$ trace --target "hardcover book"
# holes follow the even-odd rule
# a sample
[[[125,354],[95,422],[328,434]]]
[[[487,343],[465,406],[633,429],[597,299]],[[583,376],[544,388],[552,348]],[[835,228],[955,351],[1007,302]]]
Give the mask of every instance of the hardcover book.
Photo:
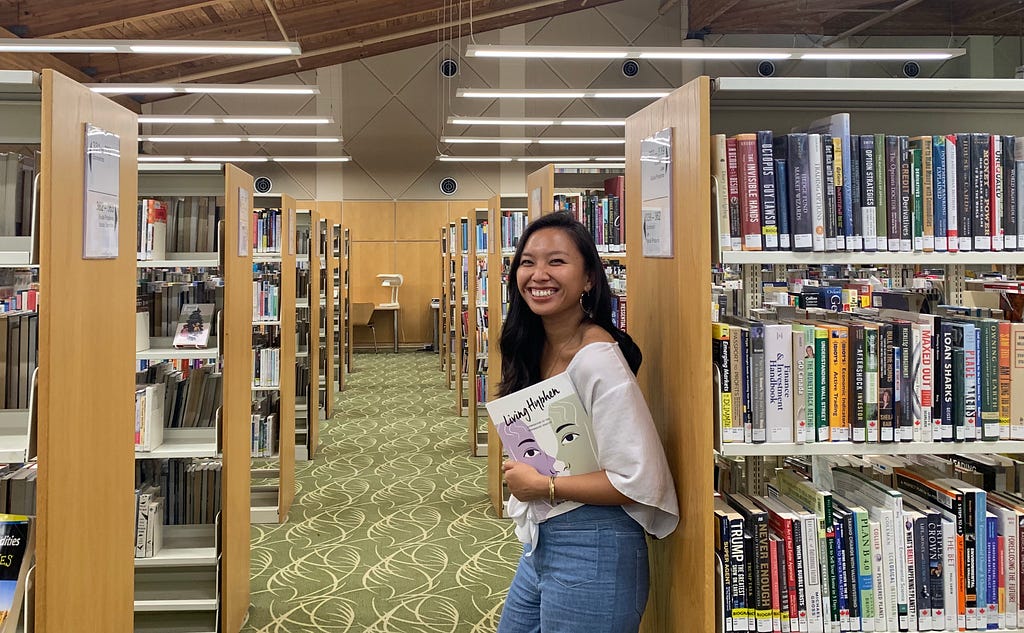
[[[176,328],[173,344],[174,348],[206,348],[211,330],[214,304],[185,304],[182,308]]]
[[[569,375],[565,372],[513,393],[486,403],[488,413],[506,452],[511,459],[529,464],[544,476],[562,476],[583,474],[599,470],[598,451],[591,418],[584,408]],[[538,501],[538,520],[544,520],[552,507],[545,501]]]

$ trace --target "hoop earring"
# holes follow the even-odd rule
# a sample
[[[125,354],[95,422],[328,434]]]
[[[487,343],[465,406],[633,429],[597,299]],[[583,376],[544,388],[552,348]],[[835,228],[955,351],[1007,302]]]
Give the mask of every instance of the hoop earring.
[[[584,298],[590,299],[588,296],[589,291],[584,291],[586,292],[581,293],[579,302],[582,310],[584,314],[585,318],[592,319],[593,317],[593,307],[588,308],[584,302]]]

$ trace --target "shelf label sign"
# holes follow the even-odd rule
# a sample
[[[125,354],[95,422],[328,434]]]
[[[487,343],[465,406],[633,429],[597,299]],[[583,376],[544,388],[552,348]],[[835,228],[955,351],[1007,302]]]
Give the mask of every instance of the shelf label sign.
[[[644,257],[673,258],[672,155],[672,128],[666,128],[641,141],[641,212],[642,252]]]
[[[248,243],[252,239],[249,228],[251,216],[251,196],[249,190],[243,187],[239,187],[238,192],[238,242],[237,253],[239,257],[244,257],[248,256]]]
[[[85,127],[85,190],[83,216],[83,259],[115,259],[119,253],[119,175],[120,167],[119,136],[86,122]]]

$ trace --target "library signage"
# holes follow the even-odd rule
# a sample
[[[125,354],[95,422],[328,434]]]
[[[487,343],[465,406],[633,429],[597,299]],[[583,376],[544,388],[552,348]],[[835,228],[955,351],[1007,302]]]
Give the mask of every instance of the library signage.
[[[246,257],[248,254],[248,243],[252,239],[250,235],[249,224],[251,216],[250,194],[249,190],[243,187],[238,187],[238,197],[239,201],[238,208],[238,244],[237,253],[239,257]]]
[[[119,173],[120,167],[119,136],[86,122],[85,133],[85,190],[83,216],[83,259],[113,259],[118,257],[119,211]]]
[[[673,258],[672,206],[672,128],[666,128],[641,141],[641,173],[642,251],[644,257]]]

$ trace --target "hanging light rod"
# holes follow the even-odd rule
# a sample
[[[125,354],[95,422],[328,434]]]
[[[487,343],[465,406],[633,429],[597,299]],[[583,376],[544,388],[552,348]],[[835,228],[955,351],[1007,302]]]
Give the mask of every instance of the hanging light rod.
[[[138,163],[255,163],[278,162],[282,163],[291,162],[325,162],[330,163],[351,162],[351,156],[237,156],[233,157],[213,156],[175,156],[153,155],[138,155]]]
[[[608,145],[625,144],[625,139],[620,137],[585,137],[576,138],[568,137],[564,138],[560,137],[507,138],[503,137],[482,137],[450,136],[441,138],[442,143],[457,144],[522,144],[576,145],[585,144],[597,145],[604,144]]]
[[[497,117],[453,117],[447,119],[448,124],[455,125],[477,125],[538,126],[545,127],[554,125],[569,126],[625,126],[625,119],[571,118],[514,118],[516,119]]]
[[[279,125],[298,124],[318,125],[335,123],[333,117],[273,116],[216,116],[194,115],[139,115],[138,120],[139,124],[236,124],[240,125],[257,124],[275,124]]]
[[[944,60],[965,55],[966,49],[884,48],[768,48],[746,47],[633,47],[609,46],[541,46],[474,45],[467,45],[467,57],[567,59],[622,59],[626,58],[645,59],[720,60],[846,60],[850,61],[869,60],[892,60],[907,61]]]
[[[195,143],[235,143],[246,142],[269,143],[275,142],[298,143],[338,143],[342,141],[342,137],[332,136],[243,136],[201,135],[153,135],[151,136],[141,136],[140,140],[158,143],[164,142]]]
[[[207,55],[292,56],[301,55],[302,51],[298,43],[291,42],[239,41],[142,40],[84,39],[5,38],[0,40],[0,52],[51,53],[117,53]]]
[[[183,84],[139,83],[96,83],[84,85],[93,91],[102,94],[224,94],[279,95],[320,95],[319,86],[311,85],[238,84],[195,84],[187,83]]]
[[[456,96],[466,98],[488,98],[492,99],[509,98],[566,99],[595,98],[644,99],[657,99],[669,95],[671,89],[587,89],[583,90],[569,89],[533,89],[529,90],[507,89],[482,89],[462,88],[457,91]]]
[[[547,163],[589,163],[593,165],[599,163],[620,163],[626,161],[624,156],[591,157],[587,156],[489,156],[460,156],[440,155],[435,158],[441,162],[526,162],[534,163],[538,162]]]

